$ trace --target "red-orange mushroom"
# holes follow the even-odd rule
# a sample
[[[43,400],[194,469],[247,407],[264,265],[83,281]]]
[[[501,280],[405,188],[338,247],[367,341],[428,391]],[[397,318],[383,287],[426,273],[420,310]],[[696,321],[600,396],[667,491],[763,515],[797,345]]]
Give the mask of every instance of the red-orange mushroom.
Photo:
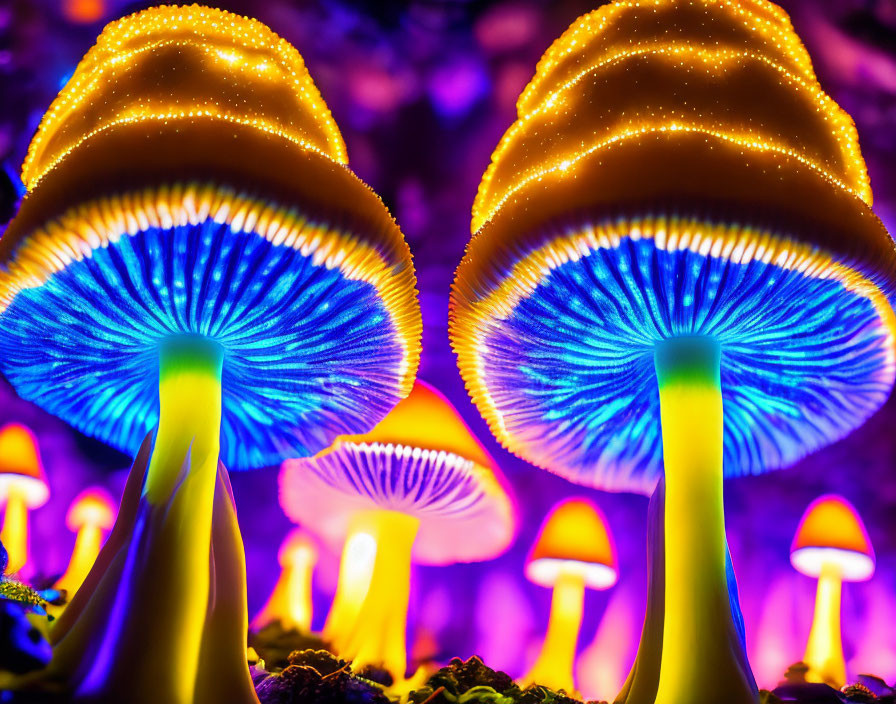
[[[0,538],[10,557],[7,568],[8,573],[16,573],[27,563],[29,542],[28,521],[28,511],[43,505],[49,497],[49,491],[35,436],[26,426],[16,423],[9,423],[0,430],[0,503],[6,504],[3,525],[0,531]]]
[[[618,573],[615,547],[605,518],[595,504],[583,499],[570,499],[555,506],[546,518],[526,563],[526,576],[530,581],[553,590],[550,618],[547,632],[538,658],[524,679],[525,683],[541,684],[570,693],[575,691],[573,670],[577,640],[583,616],[585,587],[603,591],[616,584]]]
[[[81,492],[71,503],[66,516],[66,527],[76,533],[76,542],[67,569],[55,584],[56,589],[66,591],[69,600],[79,588],[92,567],[103,544],[104,536],[114,525],[116,514],[116,505],[111,497],[102,487],[91,487]]]
[[[843,581],[865,581],[873,575],[875,565],[874,552],[865,528],[855,508],[843,496],[825,495],[812,502],[804,514],[791,548],[791,563],[798,572],[818,580],[814,616],[803,660],[809,667],[807,679],[814,682],[825,682],[839,689],[846,683],[846,672],[841,635],[841,594]]]

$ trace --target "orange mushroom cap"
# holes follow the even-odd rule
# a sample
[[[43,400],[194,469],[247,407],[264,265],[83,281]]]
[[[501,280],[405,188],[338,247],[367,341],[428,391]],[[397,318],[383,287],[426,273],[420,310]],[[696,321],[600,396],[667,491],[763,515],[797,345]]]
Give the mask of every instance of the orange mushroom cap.
[[[833,563],[839,567],[843,579],[847,581],[865,581],[873,575],[875,563],[874,552],[864,525],[854,506],[841,496],[831,494],[819,497],[810,504],[803,516],[791,547],[791,563],[796,570],[809,577],[819,577],[824,563]]]
[[[93,526],[105,531],[110,530],[114,523],[116,516],[115,503],[111,496],[102,487],[90,487],[77,495],[70,505],[66,515],[66,524],[70,531],[76,532],[85,526]]]
[[[347,535],[354,517],[362,511],[396,511],[420,520],[414,550],[415,563],[441,565],[490,559],[502,553],[512,542],[516,529],[516,513],[505,481],[492,458],[445,397],[425,382],[417,380],[412,390],[372,431],[363,435],[340,436],[332,447],[311,458],[286,460],[280,475],[280,503],[289,518],[312,531],[337,550]]]
[[[606,589],[615,584],[618,574],[615,546],[605,517],[598,507],[586,499],[575,498],[559,502],[546,517],[540,529],[538,537],[527,559],[525,571],[528,579],[541,586],[552,587],[561,572],[574,572],[583,575],[587,587],[599,590]]]
[[[424,381],[417,379],[410,394],[396,405],[390,413],[368,433],[361,435],[341,436],[338,441],[346,443],[379,443],[418,447],[451,453],[470,460],[494,473],[498,466],[460,416],[448,399],[440,392]]]
[[[10,492],[14,488],[21,493],[28,508],[35,508],[44,504],[50,495],[35,436],[26,426],[16,423],[10,423],[0,429],[0,502],[5,501]]]

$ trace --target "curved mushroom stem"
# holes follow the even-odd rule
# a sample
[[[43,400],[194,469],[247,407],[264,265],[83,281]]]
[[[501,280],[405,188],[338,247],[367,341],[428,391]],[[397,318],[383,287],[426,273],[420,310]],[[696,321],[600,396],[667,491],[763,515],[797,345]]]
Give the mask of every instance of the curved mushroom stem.
[[[585,582],[582,575],[569,572],[561,572],[554,585],[548,629],[539,655],[529,672],[523,680],[524,684],[541,684],[556,690],[564,690],[567,694],[574,695],[575,691],[573,671],[577,642],[584,609]]]
[[[17,573],[26,564],[28,557],[28,509],[23,494],[14,487],[11,487],[7,498],[2,529],[0,533],[0,539],[8,553],[7,573],[12,574]]]
[[[377,551],[376,532],[372,519],[376,514],[369,512],[361,512],[354,517],[344,545],[341,558],[336,592],[322,633],[323,637],[337,653],[346,649],[361,608],[369,588]]]
[[[748,666],[734,618],[729,590],[723,497],[723,420],[720,372],[721,354],[719,343],[707,337],[681,337],[659,342],[654,352],[659,388],[665,472],[665,565],[663,643],[656,704],[679,704],[697,699],[708,704],[753,704],[758,701],[758,691]]]
[[[809,667],[807,681],[826,683],[838,689],[844,685],[846,680],[845,661],[842,647],[841,630],[841,601],[842,579],[839,567],[827,561],[822,567],[818,580],[814,616],[803,660]]]
[[[69,601],[78,590],[94,563],[102,545],[103,533],[97,525],[85,524],[78,530],[73,551],[68,565],[65,572],[57,581],[54,586],[57,590],[65,590]]]
[[[367,665],[382,667],[390,673],[396,684],[404,681],[407,667],[406,640],[407,614],[410,594],[410,578],[412,550],[419,526],[419,520],[399,511],[372,511],[370,516],[377,547],[369,588],[344,649],[339,654],[353,661],[353,669],[358,670]]]

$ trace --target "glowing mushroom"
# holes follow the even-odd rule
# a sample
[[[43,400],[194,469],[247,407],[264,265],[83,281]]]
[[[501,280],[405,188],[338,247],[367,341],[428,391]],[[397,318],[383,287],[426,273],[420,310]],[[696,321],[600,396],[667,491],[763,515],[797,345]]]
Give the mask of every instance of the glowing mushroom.
[[[19,213],[0,239],[0,370],[21,394],[85,432],[138,456],[115,527],[84,585],[53,628],[54,658],[44,676],[87,696],[117,701],[187,702],[256,700],[245,659],[246,615],[244,556],[223,462],[233,469],[250,469],[321,451],[340,434],[367,432],[411,389],[418,361],[421,324],[410,253],[399,229],[379,198],[349,170],[342,137],[295,48],[256,20],[194,5],[151,8],[108,25],[42,119],[22,169],[27,192]]]
[[[411,394],[367,435],[340,438],[333,447],[310,459],[285,461],[280,476],[281,504],[289,518],[309,528],[337,549],[344,544],[346,554],[361,543],[376,544],[371,569],[360,569],[361,586],[340,581],[340,588],[354,588],[365,597],[356,611],[339,624],[340,631],[329,634],[339,654],[354,661],[355,670],[367,665],[383,666],[397,682],[404,679],[407,663],[405,630],[410,589],[411,564],[441,565],[490,559],[507,549],[515,532],[515,514],[495,464],[448,401],[431,386],[417,380]],[[370,551],[364,548],[361,560],[369,561]]]
[[[786,465],[846,435],[880,407],[892,388],[896,366],[896,319],[888,299],[896,280],[894,243],[870,208],[871,192],[854,125],[849,116],[821,90],[805,50],[782,9],[764,0],[654,0],[610,3],[577,20],[546,53],[518,103],[518,119],[504,135],[481,182],[473,210],[473,237],[457,272],[451,296],[450,335],[468,391],[502,444],[528,461],[585,485],[650,493],[665,473],[663,551],[650,551],[663,559],[659,619],[661,638],[646,632],[641,655],[655,649],[657,667],[638,667],[639,693],[627,701],[672,704],[694,700],[752,704],[759,696],[745,654],[727,555],[722,494],[723,477],[755,474]]]
[[[29,546],[28,511],[41,506],[49,499],[49,489],[44,473],[36,439],[29,429],[19,423],[12,423],[0,428],[0,503],[5,505],[3,525],[0,531],[0,540],[8,552],[8,564],[5,570],[11,574],[17,573],[28,562]]]
[[[576,691],[573,672],[577,641],[583,615],[585,587],[605,591],[616,583],[618,574],[615,547],[605,519],[597,507],[589,501],[581,499],[570,499],[555,506],[545,520],[526,563],[526,576],[530,581],[553,590],[549,625],[539,656],[523,681],[527,684],[541,684],[556,690],[563,690],[570,694]]]
[[[281,572],[273,590],[265,605],[252,621],[252,627],[257,630],[278,621],[284,630],[295,630],[305,633],[310,632],[312,615],[312,580],[314,568],[317,561],[317,549],[314,543],[303,530],[297,528],[290,532],[281,545],[278,555]]]
[[[75,544],[67,569],[53,587],[59,590],[65,590],[69,601],[79,588],[95,562],[103,542],[104,534],[111,529],[115,521],[116,507],[112,499],[102,487],[92,487],[81,492],[71,504],[66,515],[66,527],[76,533]]]
[[[874,572],[875,562],[873,549],[862,521],[854,507],[843,496],[825,495],[812,502],[804,514],[791,547],[791,563],[798,572],[818,580],[814,616],[803,660],[808,666],[807,681],[824,682],[839,689],[846,684],[846,670],[841,637],[841,593],[843,581],[864,581],[870,579]]]

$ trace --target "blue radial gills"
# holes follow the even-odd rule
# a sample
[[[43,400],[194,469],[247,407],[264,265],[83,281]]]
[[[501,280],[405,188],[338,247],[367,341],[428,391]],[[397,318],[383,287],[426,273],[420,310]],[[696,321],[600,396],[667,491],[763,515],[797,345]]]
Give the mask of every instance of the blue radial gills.
[[[659,250],[651,240],[625,239],[618,248],[597,250],[579,260],[561,264],[504,320],[491,318],[483,339],[484,380],[514,442],[532,461],[580,483],[611,489],[651,491],[662,470],[658,394],[653,358],[655,342],[672,337],[705,335],[721,342],[726,476],[755,474],[792,463],[804,455],[847,434],[885,401],[889,385],[888,338],[871,301],[845,290],[838,281],[818,279],[760,261],[738,264],[692,252]]]
[[[83,430],[132,454],[158,419],[158,344],[169,335],[196,333],[217,341],[224,348],[222,458],[230,468],[243,469],[276,464],[286,457],[310,456],[328,446],[337,435],[367,432],[399,399],[398,383],[403,350],[386,308],[372,284],[346,279],[339,270],[313,264],[311,257],[287,246],[276,246],[254,233],[235,232],[228,226],[209,221],[201,225],[147,230],[93,251],[91,257],[69,265],[38,288],[21,291],[0,317],[0,369],[22,395]]]
[[[350,497],[361,497],[374,508],[398,511],[421,518],[455,516],[462,519],[464,514],[475,512],[487,496],[482,480],[477,476],[474,463],[453,453],[381,443],[364,444],[343,442],[336,449],[307,461],[307,471],[312,472],[325,485]]]

